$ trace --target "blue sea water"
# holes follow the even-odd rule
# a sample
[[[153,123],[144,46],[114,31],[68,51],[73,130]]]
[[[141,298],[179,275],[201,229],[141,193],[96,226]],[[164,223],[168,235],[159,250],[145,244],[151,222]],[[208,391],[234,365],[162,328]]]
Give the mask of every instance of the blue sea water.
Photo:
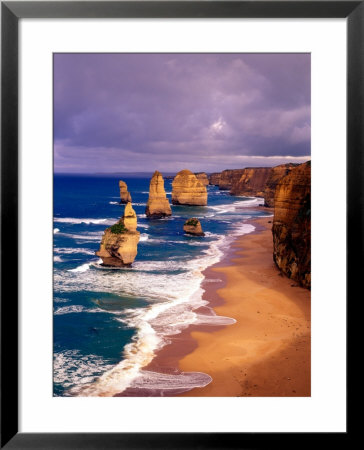
[[[129,388],[172,389],[181,391],[208,384],[211,380],[208,374],[194,373],[170,375],[153,373],[141,369],[153,359],[156,351],[168,343],[168,337],[179,333],[191,324],[226,325],[233,323],[235,319],[217,316],[202,297],[203,270],[220,260],[232,239],[255,229],[251,219],[267,214],[253,208],[262,203],[263,199],[232,196],[214,186],[208,186],[208,207],[172,206],[172,217],[158,220],[147,219],[144,213],[148,196],[150,178],[123,177],[132,196],[132,203],[138,217],[138,229],[141,234],[136,260],[131,268],[105,268],[95,253],[99,247],[103,231],[123,216],[124,205],[119,204],[118,177],[54,175],[54,396],[112,396]],[[183,223],[190,217],[199,217],[206,237],[194,237],[183,235]],[[171,199],[172,179],[164,181],[167,197]],[[204,305],[207,314],[193,312]]]

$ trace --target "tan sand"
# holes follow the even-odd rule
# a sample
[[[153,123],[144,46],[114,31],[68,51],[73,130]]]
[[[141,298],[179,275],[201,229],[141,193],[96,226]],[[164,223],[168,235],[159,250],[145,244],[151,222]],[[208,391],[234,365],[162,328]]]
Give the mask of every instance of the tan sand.
[[[197,347],[179,361],[179,369],[183,371],[196,371],[208,374],[214,379],[207,387],[192,390],[180,396],[310,396],[310,292],[300,287],[293,281],[280,275],[272,259],[271,217],[256,221],[263,231],[243,236],[233,243],[231,264],[211,268],[218,278],[225,278],[226,284],[216,292],[224,299],[224,303],[214,307],[217,314],[234,318],[238,323],[211,331],[192,331],[191,335],[197,342]],[[210,285],[211,292],[217,288]]]

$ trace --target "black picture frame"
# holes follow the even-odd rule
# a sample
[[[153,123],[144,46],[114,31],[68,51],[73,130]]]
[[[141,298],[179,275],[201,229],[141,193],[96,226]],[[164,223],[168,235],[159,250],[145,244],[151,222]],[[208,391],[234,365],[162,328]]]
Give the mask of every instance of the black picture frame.
[[[18,231],[18,25],[21,18],[249,18],[347,18],[347,213],[347,302],[352,299],[364,271],[363,256],[363,215],[364,191],[363,187],[364,123],[364,1],[330,1],[113,1],[32,2],[12,1],[1,1],[1,93],[1,298],[1,448],[16,449],[128,449],[150,448],[154,449],[251,448],[269,447],[275,442],[282,446],[288,445],[305,444],[310,434],[285,434],[284,442],[280,433],[90,433],[18,433],[18,426],[18,291],[18,243],[14,238]],[[349,436],[348,432],[335,434],[335,439],[338,443]],[[327,434],[315,434],[315,443],[319,443],[322,437],[327,445]]]

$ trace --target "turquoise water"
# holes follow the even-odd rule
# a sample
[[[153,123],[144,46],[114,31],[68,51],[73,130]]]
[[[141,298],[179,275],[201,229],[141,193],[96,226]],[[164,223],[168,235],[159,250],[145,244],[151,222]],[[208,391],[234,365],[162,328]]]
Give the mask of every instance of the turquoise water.
[[[128,387],[139,388],[185,390],[208,384],[211,380],[208,374],[194,373],[170,375],[152,373],[141,369],[153,359],[155,351],[167,344],[169,336],[177,334],[191,324],[226,325],[234,323],[234,319],[216,316],[202,297],[203,270],[221,259],[231,240],[236,236],[254,231],[251,218],[267,215],[264,211],[254,209],[263,199],[234,197],[214,186],[208,186],[208,207],[172,206],[172,217],[158,220],[147,219],[145,213],[150,178],[123,177],[133,198],[133,205],[138,217],[138,229],[141,234],[137,256],[132,268],[104,268],[96,255],[104,229],[117,221],[123,214],[124,206],[119,204],[118,178],[109,177],[73,176],[54,175],[54,396],[110,396],[121,392]],[[183,234],[183,223],[190,217],[199,217],[206,237],[191,237]],[[167,197],[171,199],[171,180],[164,180]],[[198,314],[193,310],[205,305],[206,315]]]

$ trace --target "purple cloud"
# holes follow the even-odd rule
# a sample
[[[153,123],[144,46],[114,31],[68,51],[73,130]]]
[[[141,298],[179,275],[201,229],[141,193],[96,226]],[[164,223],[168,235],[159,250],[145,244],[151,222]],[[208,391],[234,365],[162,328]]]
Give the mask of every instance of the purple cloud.
[[[59,172],[81,172],[152,171],[156,169],[164,171],[175,171],[186,167],[192,170],[216,171],[254,165],[274,165],[283,162],[309,159],[310,151],[310,54],[55,54],[54,59],[54,136],[55,170]]]

